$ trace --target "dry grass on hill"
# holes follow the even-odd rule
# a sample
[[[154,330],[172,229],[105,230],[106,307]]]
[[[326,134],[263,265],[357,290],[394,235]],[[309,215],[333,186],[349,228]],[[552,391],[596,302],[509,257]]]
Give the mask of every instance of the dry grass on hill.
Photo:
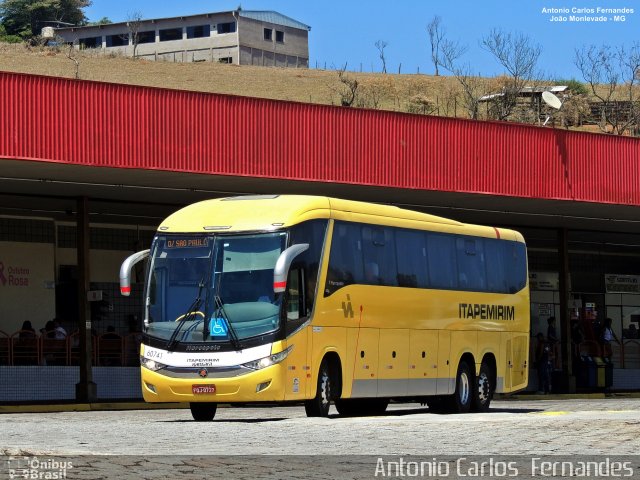
[[[79,62],[79,79],[228,94],[323,104],[340,105],[340,93],[344,87],[339,80],[337,72],[311,69],[292,69],[229,65],[205,62],[199,63],[178,63],[156,62],[119,56],[103,55],[75,51],[74,56]],[[447,77],[434,77],[423,75],[406,75],[359,73],[347,72],[347,76],[358,81],[360,98],[358,106],[400,111],[409,111],[411,102],[415,103],[415,113],[429,113],[440,104],[444,114],[446,99],[458,90],[455,79]],[[75,74],[75,63],[67,57],[68,49],[27,48],[22,45],[0,44],[0,70],[72,78]],[[463,116],[465,112],[458,106],[458,115]]]
[[[228,65],[208,62],[186,63],[155,62],[116,55],[106,55],[89,51],[82,52],[74,50],[72,54],[79,64],[78,75],[80,79],[198,91],[321,104],[340,105],[348,90],[336,71]],[[358,107],[447,116],[468,117],[461,101],[462,94],[459,84],[454,77],[405,74],[401,75],[346,72],[345,77],[351,82],[358,81],[358,95],[352,106]],[[29,48],[23,45],[0,43],[0,70],[72,78],[76,75],[76,63],[68,57],[70,52],[68,48]],[[500,79],[486,79],[488,92],[500,90]],[[595,131],[596,126],[580,128]],[[484,105],[481,109],[481,118],[485,112]]]

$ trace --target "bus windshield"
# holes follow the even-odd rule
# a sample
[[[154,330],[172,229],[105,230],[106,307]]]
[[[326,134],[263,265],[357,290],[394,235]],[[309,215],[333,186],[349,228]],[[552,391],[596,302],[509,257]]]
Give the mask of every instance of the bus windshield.
[[[281,296],[273,293],[273,272],[276,262],[286,243],[286,232],[246,235],[206,236],[202,235],[158,236],[154,239],[144,297],[145,301],[145,332],[151,337],[177,343],[212,342],[233,342],[234,336],[241,340],[272,332],[279,329]]]

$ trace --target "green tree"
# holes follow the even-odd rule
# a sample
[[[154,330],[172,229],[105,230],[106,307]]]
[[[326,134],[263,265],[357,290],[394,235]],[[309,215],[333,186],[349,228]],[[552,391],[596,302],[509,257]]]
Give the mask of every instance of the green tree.
[[[96,26],[112,24],[113,22],[107,17],[102,17],[100,20],[86,23],[87,26]]]
[[[6,31],[3,25],[1,23],[0,26],[0,42],[13,43],[19,43],[23,40],[18,36],[14,35],[7,35]]]
[[[63,22],[76,25],[84,25],[87,20],[82,9],[90,5],[92,0],[0,0],[0,23],[5,29],[7,35],[17,35],[23,38],[30,38],[40,34],[41,29],[50,22]]]
[[[554,81],[555,85],[563,85],[568,86],[568,90],[573,94],[578,95],[584,95],[588,94],[588,90],[586,86],[578,80],[574,79],[556,79]]]

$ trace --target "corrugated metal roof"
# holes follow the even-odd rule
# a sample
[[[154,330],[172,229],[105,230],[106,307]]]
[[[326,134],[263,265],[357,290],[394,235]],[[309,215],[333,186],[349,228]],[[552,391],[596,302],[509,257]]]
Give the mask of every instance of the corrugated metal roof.
[[[305,24],[286,16],[274,11],[253,11],[239,10],[238,12],[239,16],[249,18],[255,20],[276,24],[299,29],[309,30],[312,28]]]
[[[640,138],[600,135],[502,122],[487,122],[268,100],[245,97],[143,87],[0,72],[0,97],[4,114],[0,116],[0,159],[45,161],[64,164],[153,170],[270,179],[305,181],[445,192],[476,193],[515,197],[580,201],[640,206]]]

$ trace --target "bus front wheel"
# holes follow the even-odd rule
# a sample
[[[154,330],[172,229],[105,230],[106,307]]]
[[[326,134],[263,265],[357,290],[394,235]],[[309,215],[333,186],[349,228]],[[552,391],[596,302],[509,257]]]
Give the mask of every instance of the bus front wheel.
[[[319,370],[316,395],[313,399],[305,401],[305,410],[308,417],[328,417],[330,405],[333,393],[333,383],[328,362],[325,358],[322,362]]]
[[[190,408],[194,421],[211,421],[215,416],[217,408],[217,404],[212,402],[190,402]]]

